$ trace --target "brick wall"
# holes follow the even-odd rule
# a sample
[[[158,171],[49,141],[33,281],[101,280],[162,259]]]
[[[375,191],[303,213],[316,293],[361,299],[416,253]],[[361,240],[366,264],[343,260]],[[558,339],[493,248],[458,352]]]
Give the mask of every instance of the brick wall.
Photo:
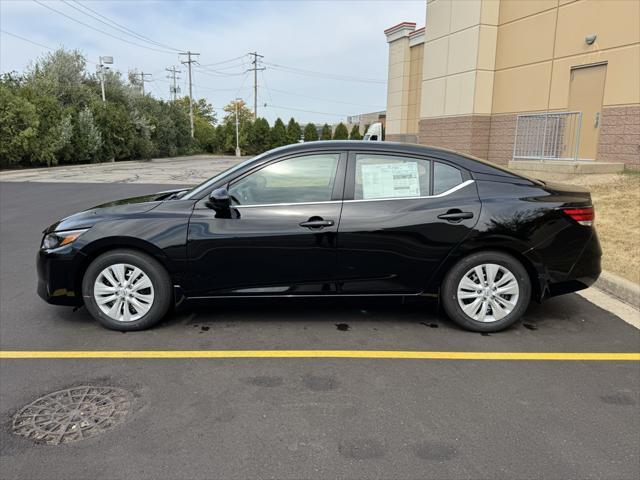
[[[512,159],[516,127],[517,114],[505,114],[501,115],[483,116],[477,115],[420,119],[419,126],[418,143],[438,147],[450,149],[474,155],[500,165],[506,165]],[[625,107],[604,107],[602,111],[600,136],[596,161],[626,163],[626,168],[640,170],[640,106],[627,106]]]
[[[515,136],[516,128],[516,120],[517,116],[514,114],[506,115],[493,115],[491,118],[491,127],[489,139],[488,155],[486,159],[494,163],[505,166],[512,160]]]
[[[598,150],[596,161],[617,162],[626,163],[626,168],[640,170],[640,105],[621,107],[603,107],[602,112]]]
[[[446,117],[426,119],[421,119],[419,125],[418,142],[421,144],[450,149],[484,158],[488,157],[491,117],[484,115],[470,115],[468,116]]]
[[[387,141],[405,143],[418,143],[418,138],[416,134],[389,134],[385,136],[384,140]]]

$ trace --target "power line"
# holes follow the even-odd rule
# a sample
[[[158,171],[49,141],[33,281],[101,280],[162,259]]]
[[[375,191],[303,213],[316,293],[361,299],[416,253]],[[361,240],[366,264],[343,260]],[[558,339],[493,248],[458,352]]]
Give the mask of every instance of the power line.
[[[241,55],[243,56],[240,56],[225,60],[217,62],[207,64],[203,64],[200,66],[205,67],[209,67],[218,65],[232,62],[233,61],[241,59],[245,60],[246,55]]]
[[[55,48],[50,47],[46,45],[36,42],[27,38],[10,32],[3,29],[0,29],[0,33],[1,32],[7,35],[14,37],[23,41],[45,49],[53,51]],[[85,62],[93,64],[96,65],[96,62],[94,62],[85,58]]]
[[[180,50],[173,47],[164,45],[159,43],[133,31],[125,27],[121,27],[120,25],[95,11],[84,5],[74,0],[74,3],[106,19],[107,21],[102,20],[96,16],[86,12],[75,6],[66,0],[60,0],[66,5],[74,9],[82,14],[91,18],[109,27],[119,31],[129,36],[133,37],[137,40],[141,40],[148,43],[152,44],[152,45],[170,49],[179,52]]]
[[[215,71],[223,71],[240,68],[246,68],[248,64],[246,61],[241,61],[243,62],[228,65],[226,66],[217,66],[213,68],[210,66],[205,66],[199,65],[208,70]]]
[[[198,67],[197,66],[196,70],[201,73],[205,73],[204,74],[215,78],[226,77],[231,77],[244,75],[246,72],[231,73],[219,72],[205,69]]]
[[[41,6],[61,15],[79,24],[103,34],[120,41],[136,46],[150,50],[156,51],[164,53],[175,53],[168,50],[163,50],[143,45],[117,36],[105,31],[92,26],[67,14],[47,5],[43,3],[39,0],[31,0]]]
[[[261,71],[261,76],[267,92],[269,99],[269,104],[273,104],[273,99],[271,93],[264,71]],[[274,111],[280,116],[280,112],[276,109],[274,107]],[[265,106],[267,106],[266,102],[265,101]]]
[[[52,48],[34,41],[28,39],[19,35],[9,32],[3,29],[0,29],[0,32],[5,33],[3,34],[9,35],[16,38],[21,40],[32,44],[49,50],[55,50]]]
[[[324,98],[312,96],[300,94],[295,93],[282,90],[275,89],[271,89],[272,91],[287,95],[323,101],[340,104],[357,106],[384,109],[384,107],[377,105],[363,104],[351,102],[348,102],[336,100]]]
[[[285,110],[298,111],[308,113],[320,114],[325,115],[340,117],[344,117],[348,116],[348,114],[340,113],[336,113],[324,112],[309,110],[301,109],[297,108],[278,105],[267,104],[268,107],[284,109]]]
[[[334,80],[359,82],[362,83],[386,84],[386,81],[382,80],[361,77],[338,75],[302,69],[295,67],[290,67],[282,65],[265,62],[263,63],[275,70],[299,75],[310,76],[318,78],[324,78]]]
[[[239,92],[245,88],[244,85],[248,76],[248,72],[245,72],[245,76],[243,78],[239,88],[237,89],[235,94],[234,97],[238,97]]]
[[[93,13],[107,22],[103,21],[96,17],[80,10],[72,5],[66,0],[62,0],[65,4],[98,21],[104,24],[131,36],[137,37],[137,38],[164,48],[167,48],[178,52],[182,50],[171,46],[163,44],[141,34],[111,19],[76,0],[71,0],[76,4],[84,9]]]

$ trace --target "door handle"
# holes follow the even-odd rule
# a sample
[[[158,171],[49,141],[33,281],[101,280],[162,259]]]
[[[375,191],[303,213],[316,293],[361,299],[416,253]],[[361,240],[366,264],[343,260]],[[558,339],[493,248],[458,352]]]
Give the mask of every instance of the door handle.
[[[464,219],[471,219],[475,215],[471,212],[463,212],[459,210],[449,210],[444,214],[438,215],[438,218],[452,222],[458,222]]]
[[[332,220],[325,220],[320,219],[316,220],[311,220],[303,222],[300,223],[299,226],[308,228],[313,229],[321,229],[325,227],[329,227],[334,225],[334,221]]]

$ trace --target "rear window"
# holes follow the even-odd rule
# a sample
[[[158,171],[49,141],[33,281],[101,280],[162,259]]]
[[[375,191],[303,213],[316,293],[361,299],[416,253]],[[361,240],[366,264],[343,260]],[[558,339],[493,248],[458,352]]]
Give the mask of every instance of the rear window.
[[[434,168],[433,195],[438,195],[462,183],[463,181],[460,170],[447,164],[438,162],[434,162]]]

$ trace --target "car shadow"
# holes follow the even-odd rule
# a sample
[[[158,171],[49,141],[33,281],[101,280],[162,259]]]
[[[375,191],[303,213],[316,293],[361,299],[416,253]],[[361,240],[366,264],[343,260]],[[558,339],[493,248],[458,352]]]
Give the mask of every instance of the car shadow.
[[[434,325],[456,328],[440,310],[437,301],[425,298],[375,297],[361,297],[335,298],[304,298],[218,299],[214,300],[191,302],[180,307],[166,318],[157,328],[174,328],[178,326],[192,327],[196,325],[212,326],[233,325],[248,321],[267,324],[276,322],[292,324],[297,322],[314,323],[332,323],[339,329],[349,330],[344,325],[360,322],[389,322],[410,324],[423,323],[427,326]]]

